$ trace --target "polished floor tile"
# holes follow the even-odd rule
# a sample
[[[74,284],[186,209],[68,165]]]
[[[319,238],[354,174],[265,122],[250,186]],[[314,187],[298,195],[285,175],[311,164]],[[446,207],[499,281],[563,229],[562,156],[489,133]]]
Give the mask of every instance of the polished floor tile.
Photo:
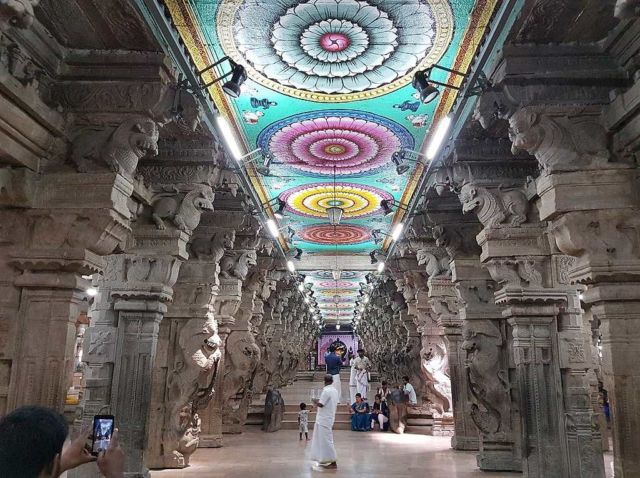
[[[338,454],[338,470],[314,471],[308,455],[309,442],[299,441],[297,430],[284,430],[268,434],[254,429],[239,435],[231,436],[225,435],[225,447],[218,449],[198,449],[192,459],[192,465],[184,470],[152,471],[152,478],[272,478],[299,478],[314,477],[321,474],[348,477],[385,478],[425,477],[432,476],[436,477],[492,478],[523,477],[518,473],[487,473],[479,471],[476,466],[475,453],[450,450],[450,438],[418,435],[371,432],[365,433],[346,431],[334,431]],[[608,472],[610,468],[610,460],[606,460]]]

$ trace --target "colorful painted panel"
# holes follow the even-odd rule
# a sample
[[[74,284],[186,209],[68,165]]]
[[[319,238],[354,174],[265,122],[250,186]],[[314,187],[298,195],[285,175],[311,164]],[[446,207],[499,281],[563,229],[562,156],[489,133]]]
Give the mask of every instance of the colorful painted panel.
[[[174,20],[199,69],[227,56],[244,67],[249,76],[236,100],[224,95],[218,84],[210,89],[219,110],[234,123],[236,132],[246,151],[262,150],[248,166],[256,190],[265,204],[278,198],[286,203],[285,217],[278,222],[288,228],[289,246],[305,251],[299,267],[313,284],[315,295],[325,319],[350,319],[365,272],[344,271],[337,284],[331,276],[331,265],[343,256],[355,257],[359,270],[376,268],[369,261],[369,252],[388,245],[392,224],[402,219],[402,209],[387,217],[381,212],[382,199],[408,204],[424,167],[411,162],[412,169],[399,176],[392,158],[397,151],[422,151],[432,124],[449,111],[457,91],[444,89],[437,102],[422,104],[411,84],[414,73],[435,63],[461,71],[467,70],[498,0],[165,0]],[[305,257],[327,256],[326,271],[305,271]],[[343,209],[342,222],[336,226],[329,224],[327,209],[334,206]],[[458,85],[462,78],[437,72],[431,78]],[[229,70],[224,61],[214,72],[218,77]],[[372,231],[379,230],[384,242],[376,241]]]

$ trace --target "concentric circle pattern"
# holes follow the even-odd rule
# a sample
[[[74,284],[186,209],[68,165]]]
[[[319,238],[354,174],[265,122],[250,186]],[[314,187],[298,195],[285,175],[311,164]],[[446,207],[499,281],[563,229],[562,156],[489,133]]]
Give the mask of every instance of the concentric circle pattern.
[[[289,209],[295,213],[308,217],[327,218],[327,207],[339,207],[343,209],[343,217],[350,218],[365,217],[379,212],[381,199],[391,200],[392,196],[379,189],[359,184],[345,183],[318,183],[320,184],[299,186],[283,193],[280,197],[285,200]]]
[[[319,279],[333,279],[333,272],[330,270],[326,270],[322,271],[317,271],[312,274],[312,277]],[[362,276],[365,274],[354,271],[341,271],[341,279],[354,279]]]
[[[253,0],[223,0],[217,23],[223,49],[235,60],[247,65],[249,77],[266,86],[291,95],[319,101],[349,101],[380,95],[408,84],[414,70],[435,63],[443,55],[451,40],[453,29],[453,16],[448,0],[404,0],[391,2],[383,0],[280,0],[272,2],[257,2]]]
[[[356,287],[358,285],[348,281],[344,281],[334,281],[320,282],[316,285],[321,288],[334,289],[348,289]]]
[[[414,139],[405,127],[383,117],[370,113],[348,110],[329,110],[289,117],[265,128],[260,134],[257,141],[258,147],[268,149],[280,162],[306,173],[321,175],[349,175],[372,173],[376,170],[389,164],[393,153],[403,148],[410,149],[414,148]]]
[[[305,241],[314,243],[327,245],[334,244],[342,245],[347,244],[357,244],[371,240],[371,233],[367,228],[354,225],[341,225],[335,226],[328,224],[312,226],[307,227],[299,233],[300,238]]]

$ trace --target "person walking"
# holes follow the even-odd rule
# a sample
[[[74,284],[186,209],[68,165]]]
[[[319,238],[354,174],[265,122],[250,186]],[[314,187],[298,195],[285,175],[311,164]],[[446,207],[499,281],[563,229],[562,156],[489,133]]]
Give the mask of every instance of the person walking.
[[[342,362],[340,357],[336,353],[336,347],[332,344],[329,348],[329,353],[325,356],[326,370],[327,374],[331,375],[333,379],[333,386],[336,390],[338,395],[338,404],[341,400],[341,392],[340,371]]]
[[[356,371],[354,364],[356,359],[352,357],[349,362],[350,368],[349,390],[350,392],[350,403],[355,403],[355,397],[357,392]]]
[[[324,386],[319,399],[313,399],[313,403],[318,407],[316,416],[316,420],[313,432],[311,446],[311,459],[318,462],[318,465],[323,468],[332,469],[337,468],[337,455],[334,444],[332,427],[335,421],[336,412],[338,403],[338,395],[333,383],[333,376],[327,373],[324,378]]]

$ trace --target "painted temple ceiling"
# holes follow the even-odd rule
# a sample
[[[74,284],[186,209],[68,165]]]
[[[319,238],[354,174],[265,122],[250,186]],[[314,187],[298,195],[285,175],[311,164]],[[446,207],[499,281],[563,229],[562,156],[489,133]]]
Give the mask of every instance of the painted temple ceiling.
[[[375,270],[368,253],[389,246],[392,226],[403,219],[404,210],[397,208],[394,215],[384,215],[380,204],[383,199],[409,204],[424,166],[410,162],[411,169],[399,176],[392,158],[400,150],[423,151],[433,125],[451,109],[457,91],[444,89],[436,101],[423,105],[411,83],[414,73],[434,64],[466,72],[474,56],[498,0],[165,0],[173,19],[199,70],[226,56],[245,67],[248,77],[237,99],[225,95],[218,83],[209,89],[217,108],[232,124],[245,153],[259,149],[272,159],[268,174],[260,174],[256,168],[264,162],[260,154],[245,165],[255,189],[272,216],[275,197],[286,201],[285,218],[277,220],[290,249],[300,248],[304,253],[296,269],[306,274],[325,320],[351,320],[358,292],[368,270]],[[329,225],[326,208],[341,207],[344,212],[340,226]],[[305,270],[305,261],[326,255],[326,270]],[[457,85],[462,78],[435,71],[431,78]],[[335,281],[330,270],[347,260],[354,270],[343,270],[339,281]],[[230,69],[225,61],[211,73],[220,76]]]

